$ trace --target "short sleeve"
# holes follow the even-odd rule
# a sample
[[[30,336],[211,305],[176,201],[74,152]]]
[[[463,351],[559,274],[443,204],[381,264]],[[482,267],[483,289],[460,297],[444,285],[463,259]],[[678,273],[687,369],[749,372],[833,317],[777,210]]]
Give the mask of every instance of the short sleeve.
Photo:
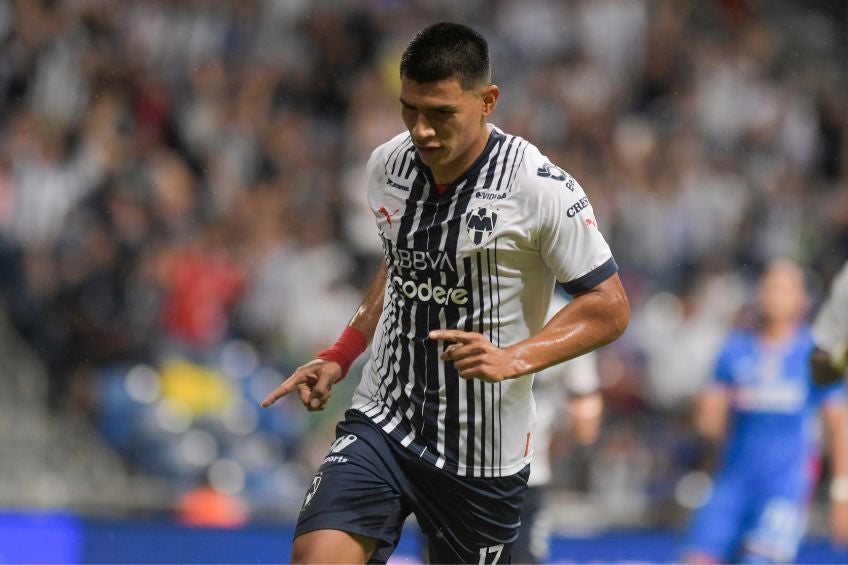
[[[365,170],[366,185],[369,204],[375,217],[379,217],[377,210],[379,207],[379,199],[382,195],[382,189],[385,182],[385,173],[383,165],[384,161],[383,155],[384,147],[380,146],[372,152],[367,162]]]
[[[718,383],[729,386],[733,384],[733,373],[732,368],[734,357],[734,350],[732,337],[721,348],[715,362],[711,378],[711,382]]]
[[[549,163],[545,163],[553,173],[533,179],[539,186],[539,206],[541,219],[540,232],[540,246],[543,259],[567,293],[574,294],[591,289],[617,272],[618,268],[610,249],[600,230],[588,197],[578,182],[565,172]],[[538,170],[544,172],[544,166]]]

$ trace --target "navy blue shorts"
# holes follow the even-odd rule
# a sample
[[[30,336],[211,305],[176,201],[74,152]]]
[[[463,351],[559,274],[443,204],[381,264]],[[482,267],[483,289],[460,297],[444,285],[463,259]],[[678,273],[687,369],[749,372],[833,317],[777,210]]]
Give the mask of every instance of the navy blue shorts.
[[[370,563],[385,563],[398,543],[404,521],[410,514],[414,514],[425,537],[430,563],[509,563],[512,544],[518,536],[521,509],[529,475],[529,466],[512,476],[492,478],[461,477],[451,474],[424,461],[389,437],[366,417],[356,410],[348,410],[344,421],[337,425],[335,442],[314,477],[304,501],[295,531],[295,536],[314,530],[333,529],[378,540],[378,545]]]

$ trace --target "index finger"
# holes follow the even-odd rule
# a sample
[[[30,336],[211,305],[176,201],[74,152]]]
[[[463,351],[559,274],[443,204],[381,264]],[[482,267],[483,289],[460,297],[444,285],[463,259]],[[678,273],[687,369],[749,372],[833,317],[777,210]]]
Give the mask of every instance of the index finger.
[[[428,335],[430,339],[456,342],[462,344],[467,344],[479,338],[480,334],[458,330],[439,329],[430,331]]]
[[[270,393],[269,393],[261,403],[261,408],[266,408],[270,406],[278,400],[295,390],[299,384],[301,384],[306,381],[306,376],[302,373],[296,373],[288,378]]]

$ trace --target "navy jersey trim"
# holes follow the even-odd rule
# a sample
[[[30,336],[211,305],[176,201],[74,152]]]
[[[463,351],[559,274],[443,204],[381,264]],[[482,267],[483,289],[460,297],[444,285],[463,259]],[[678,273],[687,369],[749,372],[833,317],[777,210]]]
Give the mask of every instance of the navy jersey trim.
[[[600,266],[586,274],[573,280],[564,283],[560,282],[560,286],[569,294],[573,295],[590,290],[616,273],[619,269],[615,260],[612,257]]]

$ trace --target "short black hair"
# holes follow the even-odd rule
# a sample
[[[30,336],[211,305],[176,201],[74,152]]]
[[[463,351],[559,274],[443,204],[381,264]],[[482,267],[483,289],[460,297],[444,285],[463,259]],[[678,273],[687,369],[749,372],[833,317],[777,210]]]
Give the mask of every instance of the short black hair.
[[[469,27],[458,23],[442,22],[426,27],[418,32],[408,44],[402,55],[400,65],[400,75],[419,83],[435,82],[455,77],[462,87],[467,90],[491,80],[488,43],[481,34]]]

